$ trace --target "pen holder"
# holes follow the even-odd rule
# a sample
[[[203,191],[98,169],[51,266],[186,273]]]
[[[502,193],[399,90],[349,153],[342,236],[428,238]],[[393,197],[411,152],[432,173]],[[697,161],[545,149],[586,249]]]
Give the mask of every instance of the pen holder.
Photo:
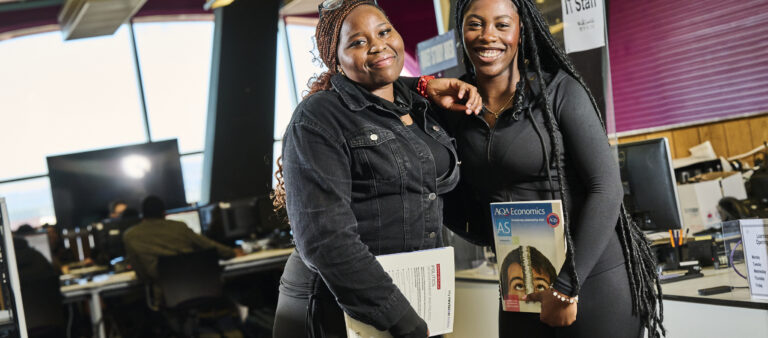
[[[680,247],[675,247],[667,246],[660,250],[662,260],[661,258],[661,263],[663,263],[664,270],[676,270],[680,268],[680,263],[682,255],[681,256]]]

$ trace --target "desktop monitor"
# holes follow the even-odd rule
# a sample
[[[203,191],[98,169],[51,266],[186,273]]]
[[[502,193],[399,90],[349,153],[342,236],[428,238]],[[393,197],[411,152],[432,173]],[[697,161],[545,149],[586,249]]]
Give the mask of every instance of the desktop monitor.
[[[682,228],[682,217],[679,206],[676,182],[671,159],[667,138],[649,140],[620,144],[618,148],[618,158],[624,194],[624,203],[628,211],[642,230],[663,231]]]
[[[108,204],[115,200],[125,200],[130,208],[138,208],[145,197],[155,195],[163,199],[167,208],[184,207],[186,203],[178,146],[176,140],[163,141],[71,154],[47,157],[47,161],[55,214],[59,225],[65,228],[81,227],[95,223],[107,217]]]
[[[271,200],[268,195],[231,201],[215,203],[200,207],[200,216],[203,230],[207,236],[223,243],[233,243],[239,239],[264,237],[271,234],[276,230],[282,230],[288,227],[286,223],[280,221],[280,217],[274,212]]]
[[[112,259],[125,256],[125,250],[123,242],[123,234],[131,227],[142,221],[137,216],[114,219],[106,219],[96,225],[91,231],[93,238],[93,242],[92,255],[98,264],[108,264]]]
[[[184,223],[193,231],[198,234],[202,234],[200,215],[197,208],[191,207],[193,208],[187,208],[175,209],[167,211],[165,217],[166,220],[173,220],[178,221]]]

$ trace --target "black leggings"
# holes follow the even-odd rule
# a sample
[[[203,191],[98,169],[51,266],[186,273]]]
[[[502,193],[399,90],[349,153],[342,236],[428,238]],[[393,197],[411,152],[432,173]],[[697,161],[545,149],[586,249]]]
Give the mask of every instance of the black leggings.
[[[520,337],[546,338],[555,337],[629,337],[635,338],[641,335],[641,326],[640,319],[632,314],[632,302],[626,268],[623,264],[606,271],[591,275],[583,282],[579,296],[577,319],[571,326],[560,328],[552,328],[540,322],[538,313],[518,313],[499,311],[499,338]]]
[[[280,290],[273,331],[273,338],[347,338],[342,310],[333,296],[317,273],[310,271],[302,261],[298,254],[294,252],[289,258],[284,270],[280,283]]]

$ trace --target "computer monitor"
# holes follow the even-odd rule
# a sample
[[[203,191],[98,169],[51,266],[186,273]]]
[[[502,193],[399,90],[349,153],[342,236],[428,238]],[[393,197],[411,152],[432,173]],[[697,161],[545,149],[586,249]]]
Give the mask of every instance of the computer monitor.
[[[202,229],[201,224],[200,215],[196,207],[191,207],[189,208],[185,208],[169,210],[166,212],[165,219],[170,220],[178,221],[184,223],[193,231],[198,234],[202,234]]]
[[[620,144],[618,148],[618,158],[622,183],[624,190],[624,203],[628,211],[643,230],[660,231],[682,228],[682,217],[679,204],[676,182],[671,159],[667,138],[660,138],[636,142]]]
[[[142,221],[137,217],[127,217],[115,219],[106,219],[101,222],[97,223],[91,231],[93,237],[93,241],[92,255],[98,264],[106,264],[116,258],[125,256],[125,250],[123,242],[123,234],[131,227]]]
[[[144,198],[150,195],[158,196],[163,200],[167,209],[187,206],[177,141],[175,140],[154,142],[64,155],[46,157],[47,161],[55,214],[58,226],[65,228],[81,227],[98,222],[107,217],[108,203],[117,200],[126,201],[129,207],[138,208]]]
[[[236,240],[255,237],[260,238],[272,234],[274,230],[288,228],[287,224],[273,211],[271,199],[267,196],[260,196],[232,201],[215,203],[200,207],[200,215],[203,231],[207,236],[223,243],[234,243]]]

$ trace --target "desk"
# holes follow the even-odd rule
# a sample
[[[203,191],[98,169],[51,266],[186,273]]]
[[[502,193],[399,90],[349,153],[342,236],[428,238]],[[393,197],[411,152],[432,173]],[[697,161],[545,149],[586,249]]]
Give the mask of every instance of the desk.
[[[748,288],[735,289],[731,292],[708,296],[698,296],[698,289],[724,285],[731,285],[732,281],[729,276],[732,270],[728,269],[715,270],[711,269],[703,269],[704,277],[670,283],[662,285],[664,296],[664,322],[670,338],[685,337],[768,337],[768,300],[751,299]],[[747,286],[746,279],[736,286]]]
[[[730,284],[729,269],[718,270],[704,269],[704,277],[665,284],[662,284],[664,313],[664,322],[668,338],[695,337],[768,337],[768,300],[750,299],[749,289],[736,289],[729,293],[707,296],[698,296],[698,289]],[[489,338],[498,338],[498,314],[499,298],[498,277],[484,267],[480,269],[456,271],[456,314],[453,334],[446,334],[446,338],[478,337]]]
[[[89,301],[91,321],[94,329],[94,336],[101,338],[106,337],[102,319],[101,298],[107,294],[114,295],[125,293],[131,288],[142,284],[137,278],[135,272],[130,271],[118,274],[103,276],[97,276],[91,281],[87,283],[62,286],[61,290],[66,302],[71,302],[88,299]],[[222,277],[228,278],[278,267],[285,263],[294,248],[261,251],[219,262],[223,268]]]
[[[498,323],[499,293],[498,276],[495,271],[495,265],[483,265],[475,269],[456,271],[456,288],[454,330],[451,334],[446,334],[444,338],[462,338],[469,337],[498,338]]]
[[[225,279],[241,275],[272,269],[281,266],[286,262],[288,257],[294,250],[292,247],[285,249],[276,249],[257,252],[223,261],[219,262],[224,267],[222,275]]]

